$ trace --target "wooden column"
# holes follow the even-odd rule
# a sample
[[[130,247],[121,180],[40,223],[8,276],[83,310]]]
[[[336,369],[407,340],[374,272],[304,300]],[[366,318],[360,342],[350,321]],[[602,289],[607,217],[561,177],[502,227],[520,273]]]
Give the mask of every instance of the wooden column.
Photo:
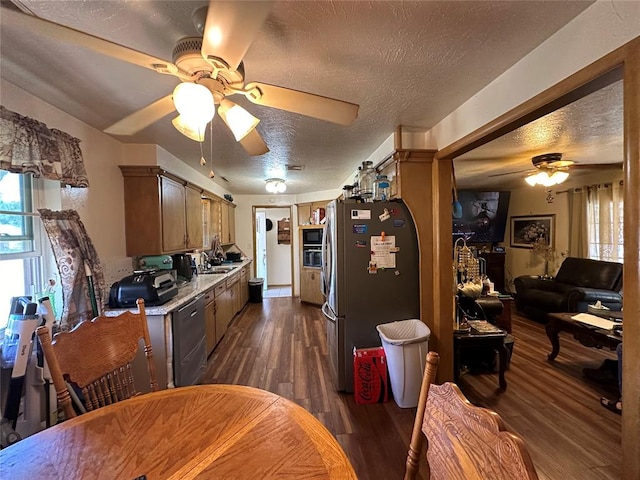
[[[623,383],[622,445],[623,457],[621,478],[640,478],[640,299],[638,293],[640,289],[640,205],[639,197],[640,187],[640,37],[627,45],[624,66],[624,243],[624,270],[623,274],[624,302]]]
[[[398,188],[397,196],[401,198],[409,208],[417,230],[420,256],[420,266],[421,318],[430,328],[429,350],[437,351],[440,356],[440,366],[438,372],[438,382],[453,380],[453,309],[452,305],[453,293],[453,278],[451,262],[451,161],[434,162],[435,150],[403,149],[398,141],[393,158]],[[402,137],[397,133],[396,138]]]

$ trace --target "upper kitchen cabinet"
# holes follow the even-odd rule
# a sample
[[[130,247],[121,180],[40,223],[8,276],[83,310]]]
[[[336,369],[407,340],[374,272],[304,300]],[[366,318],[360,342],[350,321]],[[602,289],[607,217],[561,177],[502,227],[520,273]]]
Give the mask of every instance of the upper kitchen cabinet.
[[[331,200],[319,201],[296,204],[298,215],[298,225],[320,224],[324,216],[323,216],[326,206]]]
[[[228,201],[222,200],[220,203],[221,231],[220,240],[222,244],[235,244],[235,210],[236,206]]]
[[[202,247],[203,239],[203,230],[200,198],[202,190],[158,167],[152,166],[120,166],[124,180],[126,247],[128,256],[148,255],[178,252]]]

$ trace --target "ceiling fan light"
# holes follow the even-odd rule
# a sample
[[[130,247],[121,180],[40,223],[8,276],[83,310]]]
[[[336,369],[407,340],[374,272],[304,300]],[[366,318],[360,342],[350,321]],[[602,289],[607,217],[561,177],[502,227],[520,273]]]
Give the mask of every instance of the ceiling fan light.
[[[220,116],[230,129],[235,137],[236,141],[240,141],[257,126],[260,120],[255,117],[243,108],[227,99],[223,99],[220,103],[218,110]]]
[[[211,121],[215,114],[215,105],[213,96],[210,90],[203,85],[193,83],[183,82],[178,85],[174,90],[173,95],[173,101],[176,109],[184,119],[192,125],[197,124],[205,124]]]
[[[189,121],[182,116],[183,115],[180,115],[172,120],[172,123],[177,130],[187,137],[195,141],[200,142],[204,142],[206,122],[201,124],[197,124]]]
[[[285,180],[277,178],[274,178],[266,180],[266,184],[265,189],[266,187],[267,192],[275,194],[280,193],[284,193],[286,190],[286,185]]]
[[[531,186],[535,186],[537,183],[537,175],[539,174],[531,174],[525,178],[525,181]]]
[[[569,177],[569,173],[565,171],[556,171],[552,174],[551,178],[554,182],[554,184],[559,184],[563,182]]]

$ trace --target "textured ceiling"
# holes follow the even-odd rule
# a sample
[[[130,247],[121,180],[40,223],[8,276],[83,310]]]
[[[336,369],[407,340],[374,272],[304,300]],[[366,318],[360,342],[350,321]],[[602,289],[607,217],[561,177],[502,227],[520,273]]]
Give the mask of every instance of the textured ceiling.
[[[301,90],[360,104],[359,116],[352,125],[342,126],[254,104],[236,96],[231,98],[262,120],[257,128],[272,151],[260,157],[249,157],[218,118],[213,118],[213,142],[206,141],[204,151],[218,177],[214,180],[235,194],[264,193],[264,179],[278,175],[287,178],[289,193],[300,193],[341,187],[341,182],[401,124],[430,128],[590,5],[592,1],[447,1],[397,2],[277,1],[244,58],[247,82],[258,81]],[[1,19],[1,77],[100,130],[171,92],[179,80],[77,47],[68,46],[35,32],[23,31]],[[173,48],[178,39],[196,34],[190,13],[207,1],[116,1],[108,0],[40,1],[20,0],[20,4],[34,14],[170,61]],[[156,143],[206,176],[211,165],[199,166],[200,147],[173,129],[169,115],[132,137],[117,137],[123,142]],[[515,156],[529,157],[538,148],[531,145],[524,130],[485,148],[483,156],[498,158],[500,173],[516,165]],[[482,162],[471,162],[473,153],[455,164],[462,182],[472,180]],[[554,148],[572,155],[570,140],[557,133]],[[555,131],[561,132],[567,122],[580,114],[557,117]],[[305,165],[302,172],[285,172],[286,164]],[[490,149],[510,150],[509,157]]]
[[[454,164],[459,188],[511,188],[524,186],[523,180],[533,169],[531,157],[547,153],[562,153],[562,159],[574,161],[575,165],[570,167],[571,177],[590,175],[596,171],[621,169],[623,156],[623,84],[620,80],[495,140],[455,159]]]

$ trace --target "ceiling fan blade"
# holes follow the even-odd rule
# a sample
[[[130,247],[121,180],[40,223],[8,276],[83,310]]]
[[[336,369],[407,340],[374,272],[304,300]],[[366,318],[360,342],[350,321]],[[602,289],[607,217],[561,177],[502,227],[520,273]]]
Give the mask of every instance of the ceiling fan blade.
[[[358,114],[359,105],[300,91],[257,82],[253,82],[245,86],[245,91],[257,90],[259,94],[248,93],[247,97],[250,101],[257,104],[276,108],[347,126],[354,121]]]
[[[141,109],[112,125],[104,130],[105,133],[116,135],[132,135],[145,128],[173,112],[175,108],[171,94],[170,94]]]
[[[43,33],[49,37],[57,39],[66,43],[83,47],[110,57],[147,68],[162,73],[176,74],[179,70],[174,64],[141,52],[117,44],[81,31],[68,27],[35,16],[2,7],[2,15],[11,23],[22,28],[26,31],[31,31]]]
[[[267,1],[243,1],[239,2],[211,0],[209,4],[203,37],[202,54],[205,59],[212,57],[223,60],[231,70],[236,70],[252,42],[257,32],[266,18],[273,2]]]
[[[499,177],[501,176],[512,175],[527,172],[534,172],[530,169],[528,169],[526,170],[512,171],[510,172],[487,175],[489,177]]]
[[[250,156],[258,156],[269,152],[269,149],[264,141],[258,131],[254,128],[243,138],[239,142],[245,150]]]
[[[577,163],[568,168],[569,171],[573,169],[611,169],[616,168],[623,169],[623,162],[616,162],[614,163],[590,164],[579,164]]]

